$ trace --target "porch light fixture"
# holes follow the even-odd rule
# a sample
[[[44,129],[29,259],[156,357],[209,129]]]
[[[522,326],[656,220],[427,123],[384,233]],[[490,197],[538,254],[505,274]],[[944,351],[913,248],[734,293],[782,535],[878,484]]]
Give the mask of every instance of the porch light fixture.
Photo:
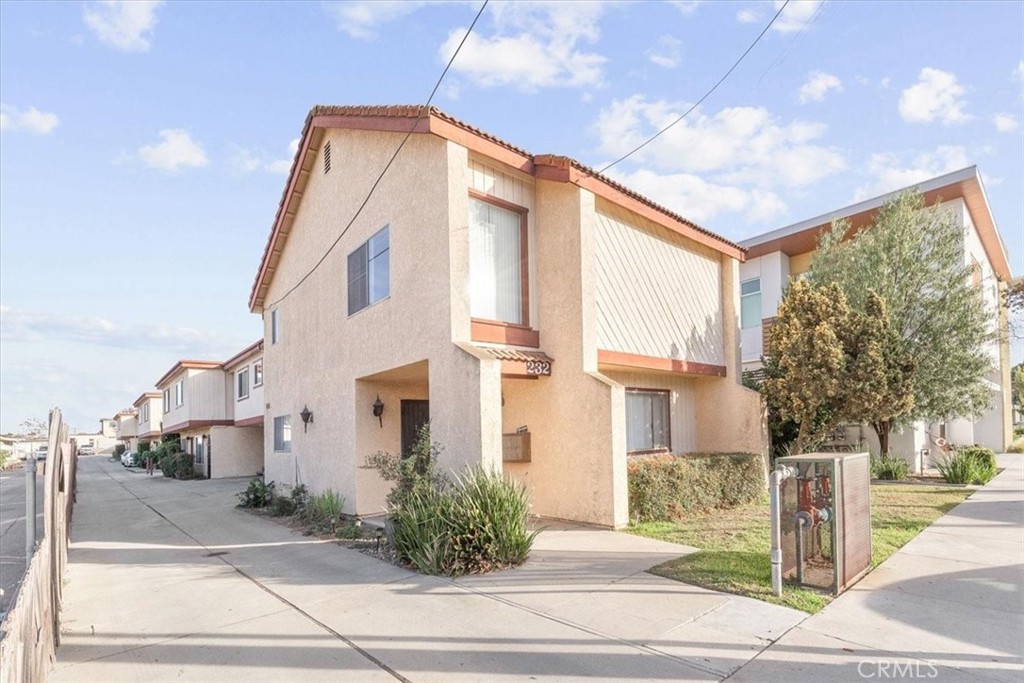
[[[314,422],[314,417],[313,412],[309,410],[307,406],[304,406],[303,410],[300,413],[300,417],[304,425],[304,434],[307,429],[309,424]]]
[[[384,411],[384,404],[378,394],[376,399],[373,405],[373,416],[378,417],[379,422],[382,429],[382,415]]]

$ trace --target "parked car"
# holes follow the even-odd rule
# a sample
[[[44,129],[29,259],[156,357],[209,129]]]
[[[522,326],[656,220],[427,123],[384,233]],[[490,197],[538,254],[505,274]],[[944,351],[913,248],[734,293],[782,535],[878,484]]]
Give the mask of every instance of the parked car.
[[[35,456],[37,460],[45,460],[47,456],[48,452],[48,445],[43,445],[35,452]]]
[[[95,455],[95,449],[93,445],[89,444],[86,444],[78,447],[78,455]]]
[[[137,466],[137,459],[138,453],[127,451],[121,455],[121,464],[127,467]]]

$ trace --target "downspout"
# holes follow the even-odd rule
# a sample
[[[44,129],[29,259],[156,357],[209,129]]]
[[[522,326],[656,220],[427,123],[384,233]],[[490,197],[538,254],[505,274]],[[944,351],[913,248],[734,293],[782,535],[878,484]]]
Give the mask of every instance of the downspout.
[[[782,593],[782,561],[781,538],[781,515],[780,484],[786,479],[797,474],[795,469],[781,464],[769,474],[771,533],[771,549],[770,553],[772,593],[780,597]]]

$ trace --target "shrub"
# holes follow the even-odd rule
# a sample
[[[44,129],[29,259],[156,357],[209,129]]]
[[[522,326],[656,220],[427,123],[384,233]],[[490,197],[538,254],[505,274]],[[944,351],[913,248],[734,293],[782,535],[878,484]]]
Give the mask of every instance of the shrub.
[[[537,533],[528,531],[530,503],[525,486],[499,474],[472,468],[464,476],[456,478],[455,486],[419,488],[410,492],[406,499],[391,512],[392,541],[400,558],[424,574],[456,576],[518,565],[526,560]]]
[[[383,480],[396,483],[386,497],[389,508],[397,508],[414,496],[432,490],[444,490],[450,483],[445,475],[437,469],[436,462],[443,448],[431,439],[429,422],[419,429],[416,440],[409,453],[402,457],[380,451],[367,457],[364,467],[377,470]]]
[[[1024,425],[1020,425],[1015,427],[1014,426],[1013,435],[1015,440],[1019,439],[1024,436]]]
[[[181,452],[170,452],[160,457],[157,464],[165,477],[181,479],[184,480],[198,478],[194,471],[194,455]]]
[[[948,483],[961,484],[986,484],[995,476],[997,469],[995,455],[991,449],[976,446],[960,448],[935,464],[942,476]]]
[[[1018,438],[1014,443],[1007,447],[1007,452],[1019,454],[1024,453],[1024,439]]]
[[[6,466],[11,456],[11,452],[7,450],[0,450],[0,470],[3,470]]]
[[[288,496],[279,495],[274,497],[271,506],[271,512],[273,516],[285,516],[294,515],[301,516],[308,502],[308,495],[306,486],[302,483],[292,487]]]
[[[118,459],[125,453],[126,447],[124,444],[117,444],[114,446],[113,457]]]
[[[669,455],[632,459],[628,464],[629,507],[634,521],[671,520],[689,512],[720,508],[730,508],[762,499],[767,491],[764,475],[762,458],[755,454],[708,454],[704,455]]]
[[[150,441],[140,441],[138,447],[138,452],[140,455],[144,455],[150,451],[152,447]]]
[[[309,531],[314,533],[329,532],[334,533],[342,524],[342,512],[345,502],[345,498],[332,489],[326,489],[322,493],[310,495],[300,518],[309,526]]]
[[[883,480],[890,480],[897,481],[905,479],[909,472],[909,462],[900,456],[884,455],[878,456],[872,455],[870,463],[872,478]]]
[[[254,477],[249,483],[245,491],[236,495],[240,501],[237,507],[246,508],[264,508],[271,504],[275,497],[275,483],[272,481],[267,483],[260,477]]]

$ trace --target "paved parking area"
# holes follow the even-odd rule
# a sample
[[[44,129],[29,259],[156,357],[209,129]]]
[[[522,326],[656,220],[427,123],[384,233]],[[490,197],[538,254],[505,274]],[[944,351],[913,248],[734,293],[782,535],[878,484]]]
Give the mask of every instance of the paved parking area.
[[[244,488],[245,480],[180,482],[133,473],[99,457],[80,460],[78,501],[74,519],[63,641],[52,681],[253,680],[548,681],[717,681],[740,667],[806,615],[744,598],[704,590],[646,574],[644,569],[693,549],[629,535],[558,524],[540,535],[529,563],[510,572],[452,580],[418,575],[328,542],[311,539],[235,508],[233,494]]]

